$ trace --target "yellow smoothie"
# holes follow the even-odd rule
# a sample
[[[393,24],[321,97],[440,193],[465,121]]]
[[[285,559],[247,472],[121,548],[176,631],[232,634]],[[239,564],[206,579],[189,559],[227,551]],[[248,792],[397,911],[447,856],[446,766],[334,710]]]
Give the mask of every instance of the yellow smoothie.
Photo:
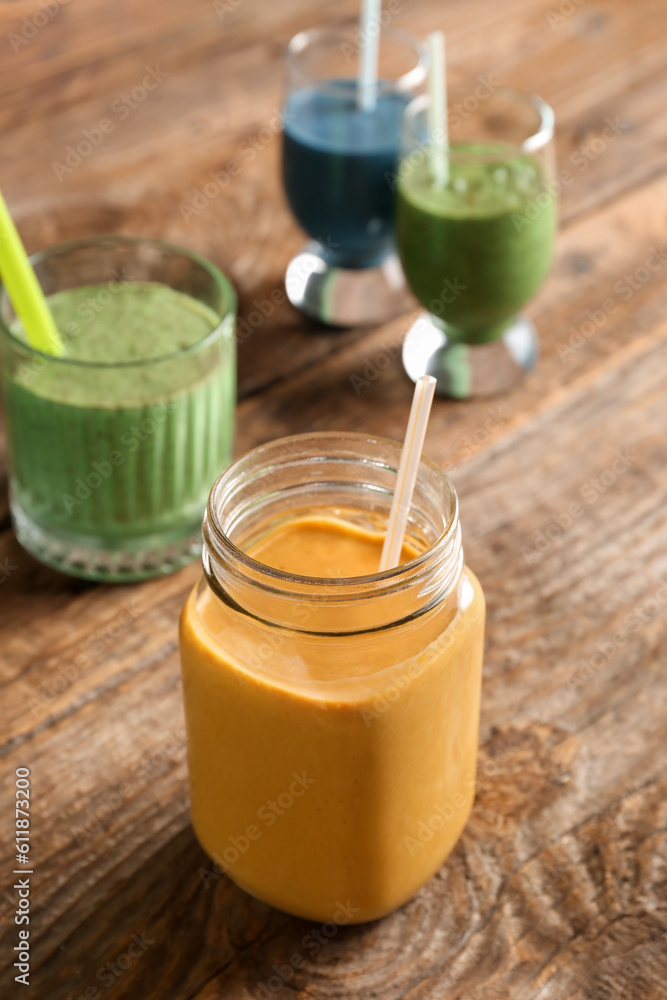
[[[181,652],[187,729],[193,827],[204,849],[241,888],[280,909],[316,921],[361,922],[383,916],[410,898],[438,869],[457,842],[470,812],[474,796],[485,604],[477,579],[465,568],[445,599],[415,615],[412,592],[392,593],[391,626],[378,628],[369,601],[350,599],[348,606],[324,607],[310,599],[306,577],[337,579],[377,574],[384,532],[339,510],[309,509],[273,521],[235,544],[265,566],[294,576],[303,598],[289,609],[294,628],[276,626],[280,597],[265,581],[247,606],[242,591],[227,600],[204,582],[191,593],[181,619]],[[424,545],[414,536],[403,549],[403,561],[412,560]]]

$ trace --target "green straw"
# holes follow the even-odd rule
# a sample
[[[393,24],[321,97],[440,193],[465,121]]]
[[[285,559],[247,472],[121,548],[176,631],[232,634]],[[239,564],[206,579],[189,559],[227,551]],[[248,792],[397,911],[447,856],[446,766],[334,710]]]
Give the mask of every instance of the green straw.
[[[2,195],[0,191],[0,274],[14,309],[22,324],[30,346],[34,349],[46,354],[61,355],[64,348],[59,332]]]

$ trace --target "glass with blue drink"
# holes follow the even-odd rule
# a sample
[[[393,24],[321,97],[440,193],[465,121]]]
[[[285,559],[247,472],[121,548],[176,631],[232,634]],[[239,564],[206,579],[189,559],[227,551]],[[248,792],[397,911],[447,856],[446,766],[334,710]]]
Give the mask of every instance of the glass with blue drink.
[[[428,58],[424,43],[407,33],[374,25],[378,33],[378,77],[370,85],[359,76],[360,54],[364,41],[357,23],[311,29],[294,36],[286,51],[287,93],[284,111],[283,158],[283,184],[292,212],[311,240],[290,263],[285,282],[290,301],[305,313],[330,324],[346,326],[384,321],[408,308],[409,300],[394,245],[395,171],[400,147],[402,114],[406,106],[424,84]]]

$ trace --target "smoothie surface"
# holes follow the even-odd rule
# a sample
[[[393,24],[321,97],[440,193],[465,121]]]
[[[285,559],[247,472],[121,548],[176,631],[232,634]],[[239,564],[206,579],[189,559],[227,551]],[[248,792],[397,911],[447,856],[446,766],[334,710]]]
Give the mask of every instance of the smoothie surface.
[[[271,532],[260,541],[250,545],[247,551],[254,559],[272,568],[291,574],[321,578],[345,578],[378,574],[384,538],[384,532],[369,531],[359,526],[332,517],[312,515],[299,517],[285,523]],[[417,556],[417,550],[404,542],[400,562],[406,562]]]
[[[485,217],[521,211],[529,200],[534,199],[544,191],[544,176],[538,164],[529,156],[510,156],[502,159],[502,152],[498,150],[497,159],[493,156],[493,148],[470,145],[452,145],[454,155],[449,164],[449,183],[443,187],[436,186],[431,176],[429,160],[422,156],[416,164],[408,162],[401,168],[399,184],[402,195],[420,209],[430,214],[456,218]],[[467,157],[464,162],[457,161],[456,153]],[[467,158],[479,156],[479,160]]]
[[[307,87],[293,92],[288,99],[285,110],[285,132],[296,141],[308,146],[330,152],[356,156],[389,149],[393,157],[398,149],[400,138],[400,121],[407,102],[406,95],[391,93],[380,93],[372,110],[359,109],[357,98],[357,84],[342,80],[330,80],[329,84],[338,89],[332,93],[321,92],[316,88]],[[344,92],[349,89],[349,95]]]
[[[95,407],[113,407],[152,402],[174,395],[210,375],[210,360],[206,350],[187,352],[206,339],[220,324],[219,316],[206,305],[163,284],[119,281],[64,290],[46,298],[64,342],[64,356],[52,359],[39,355],[17,368],[11,379],[34,395],[73,405]],[[11,328],[16,337],[26,340],[19,321]]]
[[[156,359],[192,347],[204,339],[220,323],[215,312],[200,302],[163,284],[147,282],[110,282],[60,291],[48,297],[47,301],[63,339],[65,359],[100,364],[127,363]],[[12,332],[25,340],[21,325],[17,323]]]

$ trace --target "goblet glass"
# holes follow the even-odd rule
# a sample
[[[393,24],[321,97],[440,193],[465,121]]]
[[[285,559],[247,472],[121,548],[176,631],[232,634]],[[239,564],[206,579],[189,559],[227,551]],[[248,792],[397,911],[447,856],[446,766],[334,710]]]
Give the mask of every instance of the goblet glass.
[[[553,111],[542,99],[503,89],[484,96],[450,102],[449,146],[446,155],[445,176],[438,176],[435,145],[429,137],[429,95],[419,96],[405,109],[402,132],[402,156],[398,171],[396,237],[402,267],[413,294],[426,309],[407,334],[403,350],[403,365],[413,380],[426,373],[436,376],[438,394],[460,398],[506,391],[535,366],[538,350],[537,334],[531,321],[519,312],[541,287],[550,266],[557,226],[555,185],[553,181]]]
[[[328,324],[347,326],[382,322],[408,309],[411,303],[394,249],[394,180],[400,146],[401,118],[406,106],[424,83],[429,55],[422,41],[406,33],[377,25],[379,53],[378,81],[370,90],[361,86],[357,71],[360,49],[359,26],[354,23],[299,32],[290,42],[286,51],[287,91],[284,113],[282,172],[284,187],[291,210],[311,240],[286,269],[286,291],[292,303],[303,312]]]

